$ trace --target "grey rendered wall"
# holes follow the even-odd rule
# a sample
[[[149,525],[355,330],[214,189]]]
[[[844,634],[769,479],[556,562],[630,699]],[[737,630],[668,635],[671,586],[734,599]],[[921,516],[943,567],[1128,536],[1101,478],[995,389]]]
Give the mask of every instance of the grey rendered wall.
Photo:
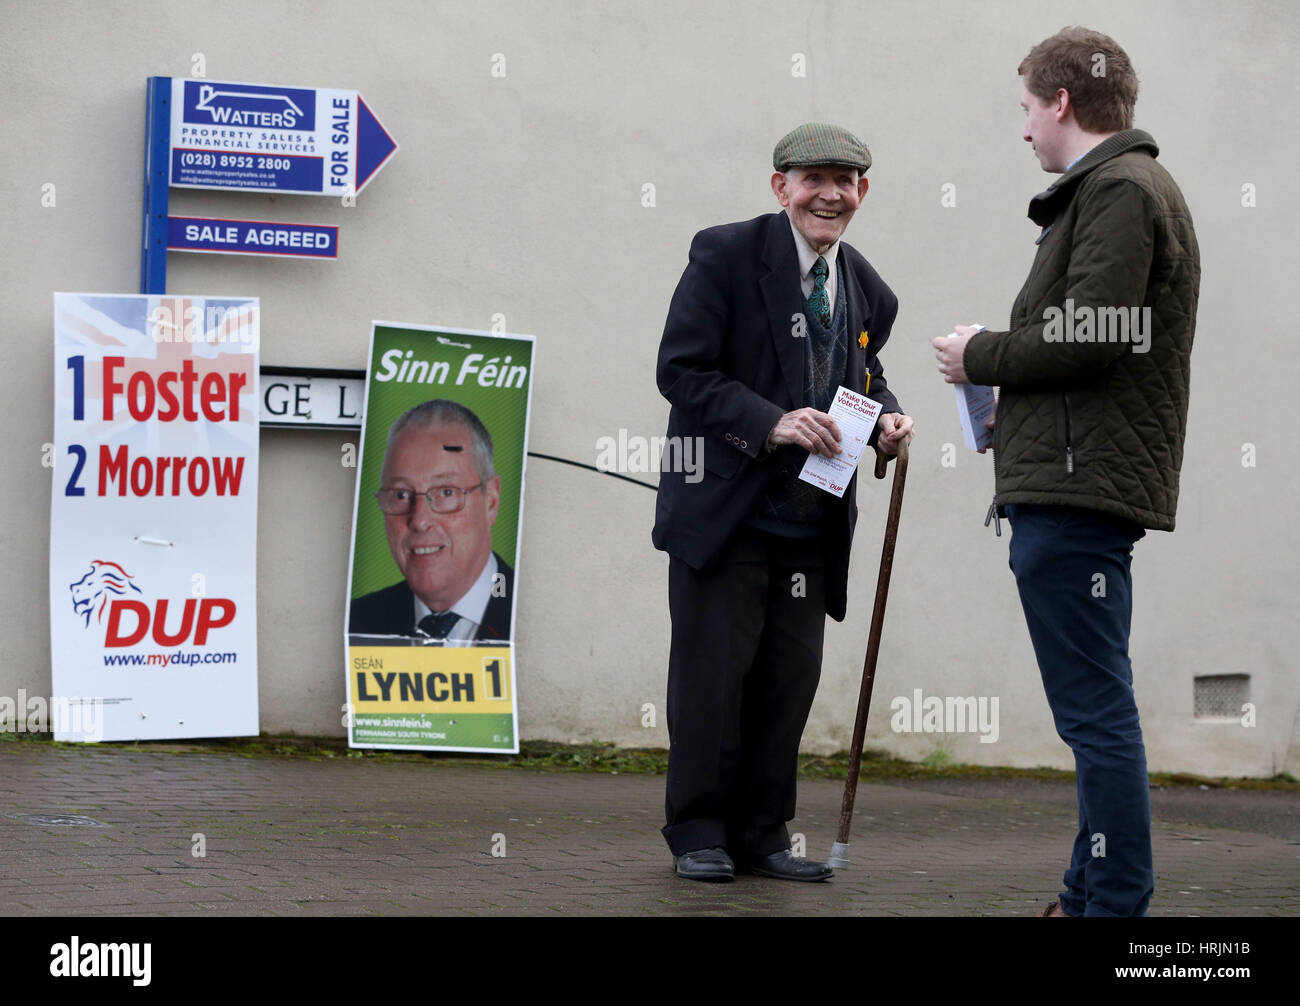
[[[1154,133],[1197,221],[1204,271],[1179,528],[1138,545],[1133,656],[1152,769],[1265,776],[1297,765],[1296,458],[1292,435],[1297,133],[1284,108],[1295,87],[1298,11],[1290,2],[892,3],[285,3],[42,3],[5,1],[0,47],[7,364],[0,373],[10,430],[5,480],[2,694],[49,693],[47,566],[50,473],[39,460],[52,428],[51,292],[136,290],[145,77],[189,75],[199,54],[208,78],[358,88],[402,146],[353,209],[319,198],[174,192],[172,212],[339,223],[342,260],[333,264],[172,255],[169,291],[261,296],[264,363],[360,368],[371,318],[486,329],[500,312],[508,330],[537,335],[532,449],[593,462],[599,436],[662,434],[668,409],[654,388],[653,364],[665,310],[694,230],[775,209],[767,181],[773,141],[803,119],[838,120],[863,135],[875,156],[869,197],[847,233],[899,294],[903,307],[885,358],[890,380],[918,428],[868,744],[919,759],[941,747],[962,762],[1068,765],[1068,752],[1054,735],[1000,541],[980,526],[992,487],[989,461],[956,449],[956,467],[944,467],[944,445],[959,441],[950,389],[936,378],[928,340],[962,320],[1002,324],[1033,254],[1026,201],[1049,182],[1022,141],[1016,65],[1031,45],[1067,23],[1084,22],[1119,39],[1143,77],[1136,124]],[[523,737],[666,746],[663,707],[667,638],[665,558],[649,546],[653,493],[539,460],[530,464],[520,576],[519,667]],[[340,734],[343,593],[355,472],[339,463],[346,434],[264,432],[258,536],[262,729]],[[829,628],[822,685],[804,741],[811,752],[848,746],[887,493],[865,482],[851,589],[852,618]],[[999,697],[999,738],[891,732],[889,702],[918,688],[926,695]],[[1192,676],[1201,673],[1249,673],[1257,726],[1192,721]],[[41,206],[44,184],[56,184],[56,206]],[[644,703],[656,705],[656,726],[642,727]]]

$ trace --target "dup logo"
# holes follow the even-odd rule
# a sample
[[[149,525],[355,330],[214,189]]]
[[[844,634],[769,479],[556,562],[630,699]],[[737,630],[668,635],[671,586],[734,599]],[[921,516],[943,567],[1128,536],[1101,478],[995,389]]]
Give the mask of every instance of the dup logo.
[[[83,620],[83,627],[88,627],[92,616],[102,623],[105,609],[111,598],[124,596],[133,591],[137,594],[142,594],[141,589],[132,582],[134,578],[117,563],[100,560],[92,560],[89,571],[79,580],[70,585],[74,610]]]
[[[235,600],[227,598],[186,598],[183,604],[179,628],[168,631],[168,612],[171,602],[165,598],[156,599],[152,605],[131,595],[145,595],[132,576],[119,564],[103,560],[92,560],[86,574],[70,585],[74,613],[81,618],[84,628],[89,628],[93,615],[97,624],[105,624],[104,647],[127,647],[142,642],[149,635],[159,646],[174,647],[190,641],[197,646],[205,645],[210,632],[230,624],[238,611]]]

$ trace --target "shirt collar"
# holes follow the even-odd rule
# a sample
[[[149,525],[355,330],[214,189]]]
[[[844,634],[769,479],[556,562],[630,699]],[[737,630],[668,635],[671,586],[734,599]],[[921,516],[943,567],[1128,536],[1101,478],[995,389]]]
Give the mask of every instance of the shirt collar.
[[[479,576],[467,592],[448,609],[477,625],[481,624],[491,597],[494,578],[498,570],[496,555],[492,553]],[[414,600],[415,606],[415,624],[419,625],[425,616],[432,614],[432,610],[417,596]]]
[[[795,226],[792,219],[787,216],[795,242],[799,263],[801,280],[808,277],[819,256],[799,230]],[[841,242],[837,240],[821,257],[825,258],[831,274],[835,273],[838,250]]]

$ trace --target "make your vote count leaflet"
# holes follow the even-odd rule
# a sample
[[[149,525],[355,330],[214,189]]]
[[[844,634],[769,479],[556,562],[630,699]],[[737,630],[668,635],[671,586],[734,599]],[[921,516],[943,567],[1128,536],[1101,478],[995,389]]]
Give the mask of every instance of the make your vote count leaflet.
[[[842,452],[831,459],[810,453],[798,478],[842,498],[866,447],[881,411],[881,403],[840,386],[828,411],[839,427],[842,437],[840,444]]]

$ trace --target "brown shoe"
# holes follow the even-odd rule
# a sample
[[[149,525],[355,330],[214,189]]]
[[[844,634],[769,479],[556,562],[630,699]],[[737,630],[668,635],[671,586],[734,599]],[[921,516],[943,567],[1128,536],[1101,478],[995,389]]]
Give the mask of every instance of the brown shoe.
[[[1069,915],[1062,908],[1059,901],[1051,901],[1041,913],[1039,917],[1074,917]]]

